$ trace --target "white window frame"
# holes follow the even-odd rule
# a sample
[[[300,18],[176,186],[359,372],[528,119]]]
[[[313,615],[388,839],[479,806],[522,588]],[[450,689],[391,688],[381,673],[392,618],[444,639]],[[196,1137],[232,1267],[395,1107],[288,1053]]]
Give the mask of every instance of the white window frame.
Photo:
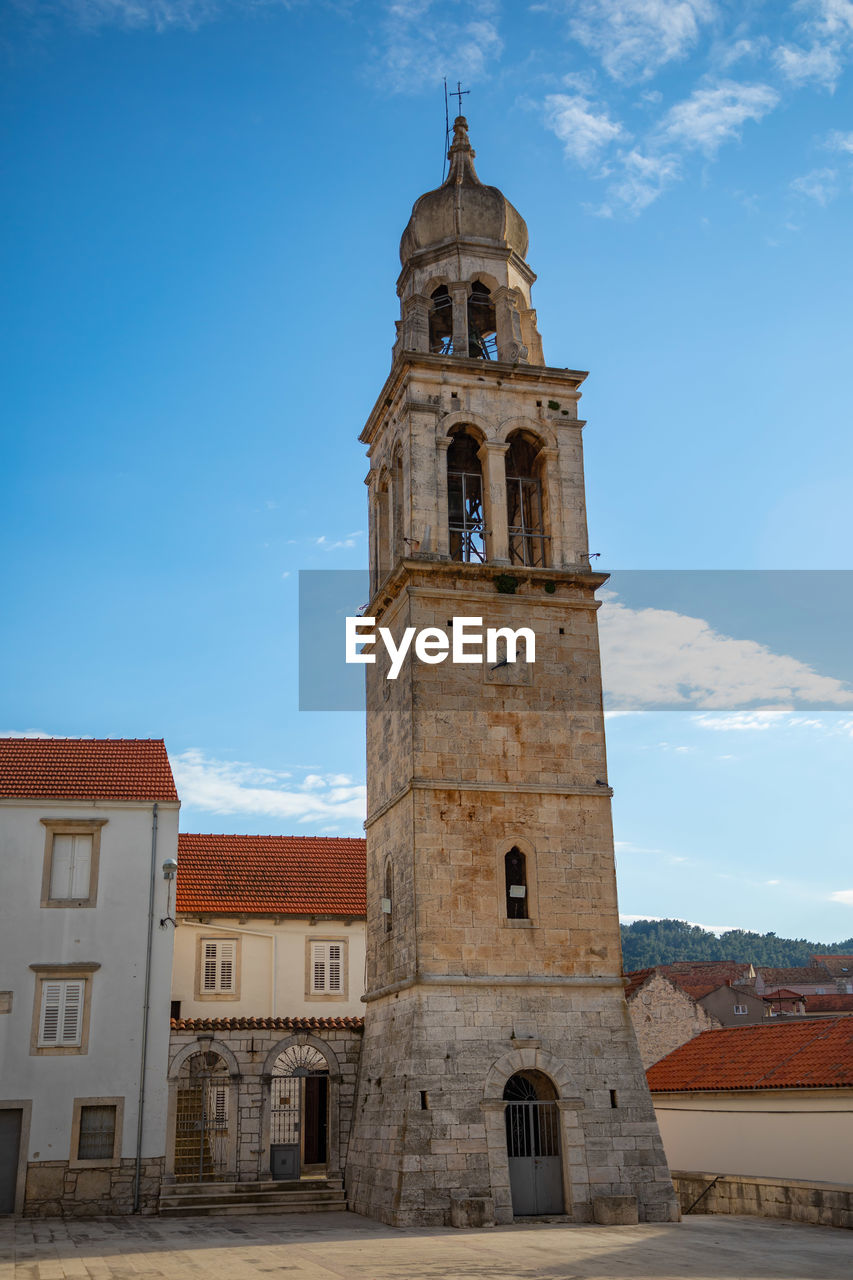
[[[309,938],[305,941],[307,945],[306,999],[315,1000],[346,1000],[348,989],[348,951],[347,940],[342,938]]]
[[[736,1003],[733,1007],[733,1011],[736,1016],[747,1016],[749,1011],[747,1005],[739,1003]]]

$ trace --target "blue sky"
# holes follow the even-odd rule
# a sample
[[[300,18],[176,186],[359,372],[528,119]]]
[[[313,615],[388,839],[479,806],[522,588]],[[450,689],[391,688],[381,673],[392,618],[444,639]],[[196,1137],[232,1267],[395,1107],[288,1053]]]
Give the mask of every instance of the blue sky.
[[[184,830],[359,832],[363,805],[363,726],[359,715],[297,712],[297,570],[359,568],[365,563],[365,458],[356,437],[388,370],[396,306],[397,244],[415,197],[441,180],[444,123],[441,78],[462,79],[480,177],[501,187],[528,219],[540,326],[550,363],[591,370],[583,399],[591,544],[611,570],[851,570],[850,417],[853,0],[728,4],[705,0],[568,0],[558,3],[214,3],[209,0],[14,0],[3,40],[5,361],[1,730],[166,738],[184,797]],[[853,713],[847,705],[846,575],[825,578],[826,607],[782,573],[796,626],[768,628],[747,608],[742,627],[682,602],[676,622],[659,599],[650,612],[615,589],[604,667],[617,685],[619,645],[644,643],[648,669],[668,667],[674,635],[690,681],[719,679],[721,652],[733,687],[718,704],[649,713],[622,705],[608,722],[621,907],[625,915],[666,915],[833,941],[853,934]],[[836,693],[816,712],[795,696],[814,678],[836,680]]]

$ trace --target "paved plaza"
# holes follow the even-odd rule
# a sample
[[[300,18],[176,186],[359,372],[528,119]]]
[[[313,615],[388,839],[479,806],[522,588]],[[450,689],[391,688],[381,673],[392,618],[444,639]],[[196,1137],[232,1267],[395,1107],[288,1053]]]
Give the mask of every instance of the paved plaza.
[[[623,1280],[849,1280],[853,1274],[853,1232],[753,1218],[693,1217],[678,1225],[603,1228],[548,1221],[476,1231],[388,1228],[352,1213],[170,1219],[0,1220],[0,1275],[5,1280],[136,1280],[143,1277],[166,1277],[170,1280],[242,1280],[281,1275],[284,1280]]]

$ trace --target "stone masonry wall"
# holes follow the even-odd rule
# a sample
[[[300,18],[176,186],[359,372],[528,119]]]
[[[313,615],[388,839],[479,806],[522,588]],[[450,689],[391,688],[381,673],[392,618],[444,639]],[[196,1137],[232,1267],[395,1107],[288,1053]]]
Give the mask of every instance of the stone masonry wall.
[[[685,993],[659,974],[655,974],[629,999],[628,1006],[643,1064],[647,1068],[703,1031],[719,1028],[722,1024],[711,1016]]]
[[[789,1221],[853,1229],[853,1186],[735,1175],[718,1177],[715,1182],[715,1175],[692,1172],[674,1172],[673,1181],[680,1200],[682,1211],[697,1214],[732,1214],[779,1218]]]
[[[28,1165],[24,1211],[25,1216],[52,1217],[86,1217],[129,1214],[133,1211],[133,1187],[135,1171],[135,1159],[126,1157],[117,1167],[71,1169],[67,1161],[35,1162]],[[142,1214],[156,1213],[164,1164],[163,1158],[143,1159],[140,1189],[140,1203]]]
[[[290,1043],[310,1044],[331,1054],[328,1136],[329,1143],[328,1164],[331,1171],[339,1172],[345,1164],[352,1124],[353,1098],[361,1044],[361,1018],[225,1018],[174,1021],[170,1045],[170,1077],[173,1090],[180,1080],[179,1056],[188,1047],[216,1052],[224,1049],[238,1072],[232,1075],[232,1097],[236,1096],[237,1130],[233,1149],[236,1154],[236,1166],[229,1171],[236,1181],[249,1182],[269,1179],[269,1076],[275,1056]]]

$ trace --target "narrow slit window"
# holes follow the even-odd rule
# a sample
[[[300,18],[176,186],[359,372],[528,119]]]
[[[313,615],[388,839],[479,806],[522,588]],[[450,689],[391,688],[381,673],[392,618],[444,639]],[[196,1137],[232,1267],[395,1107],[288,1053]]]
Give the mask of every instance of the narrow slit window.
[[[384,921],[384,931],[387,935],[392,932],[393,926],[393,864],[389,857],[385,865],[383,892],[381,905]]]
[[[526,871],[526,857],[517,847],[513,847],[505,856],[506,914],[508,919],[529,919],[528,912],[527,882]]]

